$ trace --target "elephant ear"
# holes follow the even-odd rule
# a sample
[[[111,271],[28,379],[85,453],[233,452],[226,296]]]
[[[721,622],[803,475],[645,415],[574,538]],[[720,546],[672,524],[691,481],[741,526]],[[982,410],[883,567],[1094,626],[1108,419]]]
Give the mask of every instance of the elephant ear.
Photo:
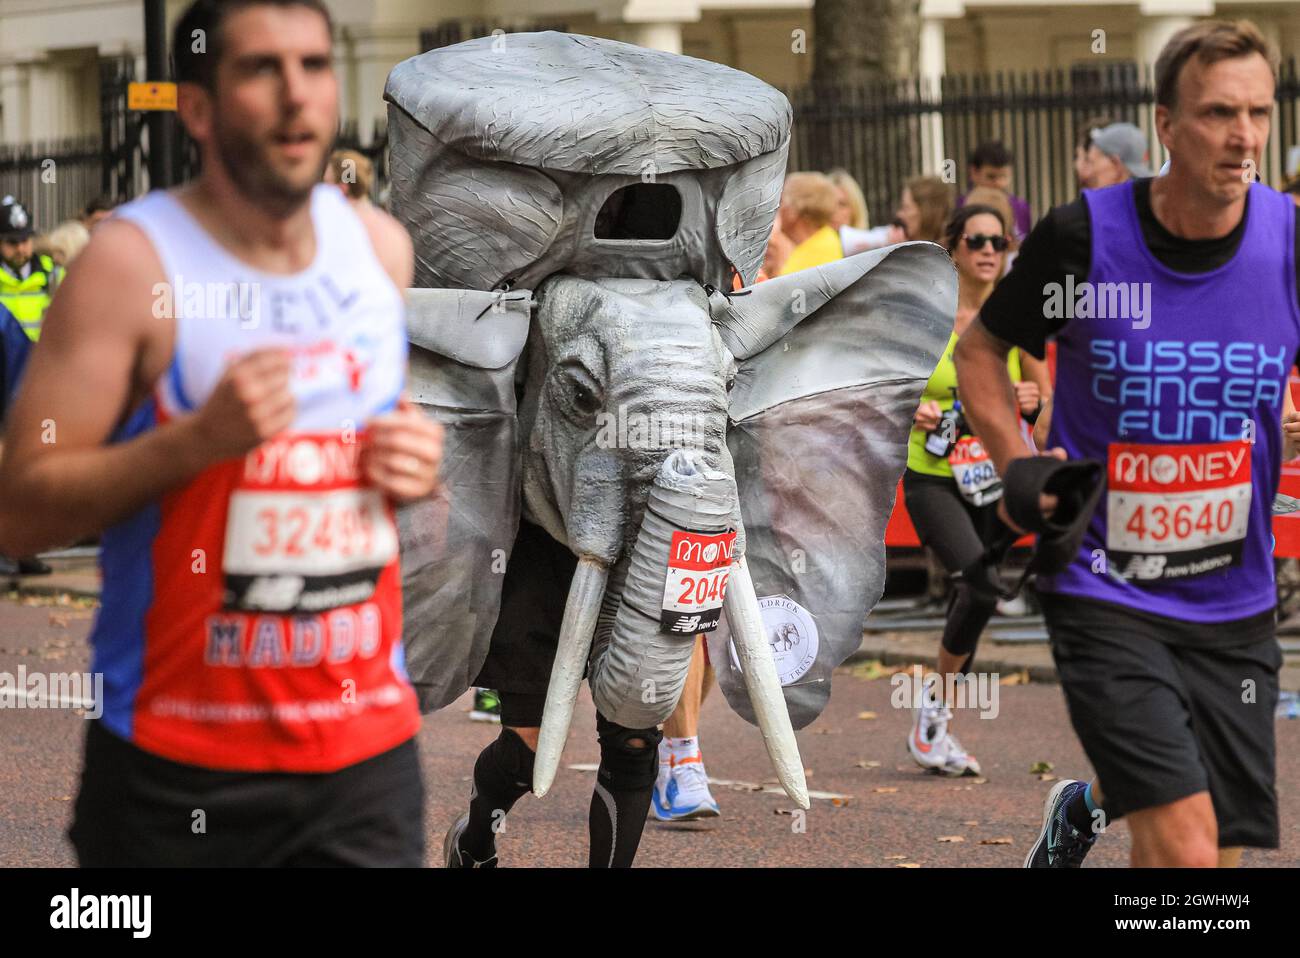
[[[802,728],[818,717],[829,699],[832,671],[861,645],[863,620],[882,595],[885,577],[885,531],[905,464],[910,423],[925,385],[951,335],[956,309],[956,273],[945,251],[932,243],[909,243],[850,257],[762,283],[729,298],[716,293],[709,300],[720,337],[739,362],[729,399],[731,423],[726,441],[734,461],[745,536],[745,553],[794,728]],[[710,658],[729,704],[747,720],[755,720],[725,621],[709,638]]]
[[[527,337],[531,296],[524,290],[506,294],[465,290],[409,289],[407,323],[411,346],[408,392],[412,401],[444,427],[444,446],[438,493],[397,510],[401,556],[405,665],[424,712],[446,706],[469,688],[483,663],[498,613],[504,572],[518,526],[520,474],[514,369]]]

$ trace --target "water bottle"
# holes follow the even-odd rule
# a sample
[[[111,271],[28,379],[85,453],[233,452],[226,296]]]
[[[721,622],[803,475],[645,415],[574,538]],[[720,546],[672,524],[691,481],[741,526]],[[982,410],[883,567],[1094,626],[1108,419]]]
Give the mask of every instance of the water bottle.
[[[963,424],[961,410],[961,404],[958,399],[952,407],[943,413],[936,428],[928,433],[924,445],[925,450],[940,458],[947,458],[951,452],[961,434]]]

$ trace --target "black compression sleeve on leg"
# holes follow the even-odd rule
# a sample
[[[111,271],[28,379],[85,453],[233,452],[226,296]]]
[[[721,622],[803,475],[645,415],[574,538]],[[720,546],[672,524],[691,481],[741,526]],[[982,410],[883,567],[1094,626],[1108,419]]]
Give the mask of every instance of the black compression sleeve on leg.
[[[629,729],[607,720],[598,713],[597,722],[601,759],[589,813],[590,842],[589,867],[632,867],[649,809],[657,770],[657,746],[663,734],[657,729]]]
[[[510,809],[531,787],[533,773],[534,753],[513,729],[503,726],[499,737],[480,753],[475,765],[469,820],[460,840],[461,852],[483,862],[495,854],[495,836]]]

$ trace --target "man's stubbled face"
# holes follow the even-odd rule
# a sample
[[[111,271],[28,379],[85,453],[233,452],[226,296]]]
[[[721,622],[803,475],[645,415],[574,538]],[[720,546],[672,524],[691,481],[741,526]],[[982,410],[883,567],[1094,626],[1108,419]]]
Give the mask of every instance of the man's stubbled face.
[[[272,210],[292,208],[302,203],[321,179],[338,124],[338,86],[332,63],[331,39],[325,19],[308,7],[255,6],[231,15],[222,27],[224,44],[216,78],[212,118],[212,135],[219,162],[242,192]]]

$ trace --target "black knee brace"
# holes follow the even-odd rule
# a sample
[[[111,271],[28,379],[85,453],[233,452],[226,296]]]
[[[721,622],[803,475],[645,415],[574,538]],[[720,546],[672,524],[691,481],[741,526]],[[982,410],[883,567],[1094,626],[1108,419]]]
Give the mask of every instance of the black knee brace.
[[[490,760],[503,776],[522,787],[531,788],[535,756],[534,752],[512,728],[503,726],[499,735],[481,754],[480,760]]]
[[[624,791],[644,789],[652,786],[656,778],[658,765],[657,748],[663,734],[658,728],[630,729],[608,720],[597,712],[597,727],[601,756],[599,776],[602,785],[612,791]]]
[[[965,575],[963,569],[963,575],[954,579],[942,640],[942,647],[952,655],[967,658],[962,671],[970,671],[981,633],[995,610],[998,599],[998,591],[990,587],[996,579],[987,578],[991,570],[983,570],[984,577],[982,581]]]

